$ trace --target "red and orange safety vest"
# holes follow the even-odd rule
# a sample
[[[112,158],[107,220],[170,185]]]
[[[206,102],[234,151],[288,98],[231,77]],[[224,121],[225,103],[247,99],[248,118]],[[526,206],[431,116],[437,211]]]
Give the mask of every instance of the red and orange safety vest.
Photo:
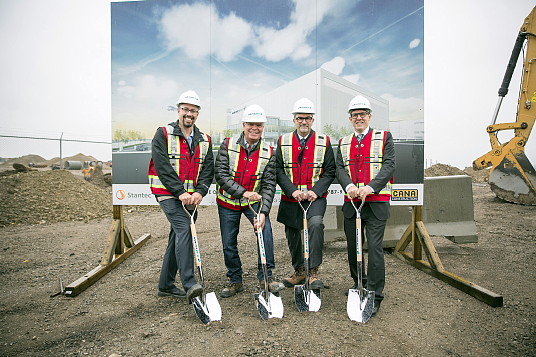
[[[195,149],[193,155],[190,154],[187,140],[181,136],[173,135],[174,128],[169,125],[162,128],[167,139],[168,156],[170,163],[176,172],[180,180],[183,182],[185,191],[191,194],[195,191],[199,174],[211,145],[209,135],[203,134],[203,139]],[[171,195],[159,178],[155,169],[153,161],[151,158],[149,165],[148,173],[150,188],[153,194],[158,195]]]
[[[298,190],[310,190],[319,179],[323,172],[323,164],[326,151],[329,141],[327,136],[314,132],[308,140],[304,147],[301,147],[300,143],[293,131],[292,132],[281,136],[279,143],[281,149],[284,169],[285,173]],[[282,193],[281,199],[287,201],[296,201],[291,197],[289,197]],[[323,197],[328,196],[326,191]]]
[[[359,187],[366,185],[376,176],[382,167],[384,148],[386,137],[386,131],[373,129],[370,135],[366,135],[360,143],[359,143],[354,133],[339,140],[339,145],[345,169],[356,186]],[[365,201],[390,201],[392,186],[392,179],[381,191],[367,196]],[[345,201],[351,201],[345,193]]]

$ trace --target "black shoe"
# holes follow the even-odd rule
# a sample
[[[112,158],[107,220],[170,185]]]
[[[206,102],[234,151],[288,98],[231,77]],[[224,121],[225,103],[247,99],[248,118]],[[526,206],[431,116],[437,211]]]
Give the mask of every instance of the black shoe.
[[[373,317],[374,316],[379,312],[380,308],[381,302],[375,301],[374,304],[371,316]]]
[[[226,298],[231,297],[244,290],[243,285],[242,283],[229,283],[228,287],[224,288],[220,293],[221,298]]]
[[[357,283],[353,283],[355,284],[349,289],[358,289],[358,285]],[[347,289],[345,292],[346,297],[347,295],[348,297],[348,293],[349,293]]]
[[[186,297],[186,293],[184,289],[173,286],[171,289],[160,289],[159,287],[157,294],[159,296],[170,296],[175,297],[182,298]]]
[[[190,288],[189,288],[186,294],[187,299],[190,304],[191,304],[192,299],[201,295],[202,295],[203,291],[203,289],[201,285],[199,284],[195,284]]]

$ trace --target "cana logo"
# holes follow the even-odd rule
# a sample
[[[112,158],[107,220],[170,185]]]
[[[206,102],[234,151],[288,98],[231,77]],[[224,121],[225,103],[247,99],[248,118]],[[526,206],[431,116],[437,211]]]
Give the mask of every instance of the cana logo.
[[[418,190],[416,189],[393,189],[391,195],[391,200],[394,201],[418,201]]]
[[[115,195],[118,200],[122,200],[126,198],[126,195],[124,191],[122,190],[117,190]]]

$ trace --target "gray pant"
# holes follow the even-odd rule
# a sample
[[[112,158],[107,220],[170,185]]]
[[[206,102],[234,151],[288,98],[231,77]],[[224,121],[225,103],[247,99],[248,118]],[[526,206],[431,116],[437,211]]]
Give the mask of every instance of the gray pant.
[[[322,264],[322,252],[324,240],[324,231],[323,216],[313,216],[308,219],[309,251],[309,267],[312,268],[316,267]],[[300,266],[304,265],[304,251],[301,236],[301,230],[285,225],[285,231],[288,245],[292,260],[292,264],[295,270]]]
[[[181,282],[184,289],[187,290],[196,283],[194,272],[194,262],[190,226],[190,219],[183,209],[181,201],[177,199],[169,199],[158,202],[170,223],[170,230],[168,243],[164,257],[158,287],[161,289],[170,289],[174,286],[177,272],[179,272]]]

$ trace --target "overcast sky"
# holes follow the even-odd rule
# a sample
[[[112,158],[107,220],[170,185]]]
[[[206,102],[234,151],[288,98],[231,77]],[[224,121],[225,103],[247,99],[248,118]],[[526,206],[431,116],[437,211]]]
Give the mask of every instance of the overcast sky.
[[[0,73],[3,79],[0,85],[0,134],[57,138],[63,133],[65,138],[99,141],[111,141],[111,104],[112,90],[126,98],[140,94],[133,90],[142,83],[149,87],[158,77],[137,77],[142,82],[134,83],[119,80],[112,84],[110,2],[103,0],[26,0],[20,1],[0,0],[0,45],[4,52],[0,59]],[[402,48],[424,46],[424,95],[425,155],[426,159],[463,168],[491,149],[485,127],[490,123],[497,100],[497,94],[519,27],[534,5],[532,0],[503,1],[499,0],[424,0],[424,39],[410,38],[392,51],[392,57],[401,55]],[[291,68],[292,64],[304,59],[312,48],[302,39],[308,37],[315,27],[302,18],[263,18],[247,12],[233,14],[223,6],[218,6],[213,18],[213,26],[228,24],[247,30],[253,25],[264,28],[257,39],[246,38],[234,47],[214,48],[212,55],[221,68],[240,77],[240,68],[233,68],[233,59],[243,57],[260,62],[285,63],[285,67],[272,66],[267,77],[248,78],[257,88],[276,77],[282,82],[294,79],[300,69],[306,73],[324,64],[337,74],[393,101],[418,98],[419,82],[414,85],[385,82],[383,86],[373,78],[360,76],[360,68],[343,56],[329,56],[324,52],[304,69]],[[172,35],[178,25],[173,12],[161,14],[160,36],[141,58],[124,60],[128,65],[114,67],[114,76],[151,67],[189,45]],[[384,23],[374,24],[374,16],[367,22],[352,22],[355,16],[347,12],[342,19],[348,20],[348,33],[342,33],[334,40],[324,39],[324,46],[333,45],[336,53],[341,53],[345,44],[369,51],[367,41],[360,43],[361,38],[343,38],[352,30],[370,28],[384,29],[414,9],[418,1],[403,2],[405,7],[391,11],[393,18],[381,18]],[[41,154],[46,160],[59,155],[59,144],[53,141],[10,139],[0,137],[0,157],[16,157],[28,154]],[[81,152],[103,160],[111,159],[111,146],[100,144],[78,144],[63,142],[63,156],[69,156]],[[511,122],[515,119],[520,71],[518,66],[497,122]],[[166,82],[159,82],[158,88],[167,90],[174,99],[188,81],[171,78]],[[303,31],[291,42],[295,46],[288,48],[278,48],[277,36],[296,36],[296,25]],[[188,48],[189,61],[206,59],[206,48]],[[139,26],[133,26],[132,36],[155,36],[153,27],[143,31]],[[527,148],[528,157],[535,165],[536,141],[532,136]],[[320,15],[336,16],[337,7],[319,7]],[[377,0],[374,9],[385,12],[389,2]],[[400,72],[386,57],[387,71]],[[274,33],[271,28],[289,28],[288,33]],[[319,4],[345,4],[349,2],[318,1]],[[381,65],[364,61],[363,66]],[[376,35],[375,43],[386,36]],[[294,12],[281,9],[282,13],[298,14]],[[121,62],[120,53],[113,57]]]

